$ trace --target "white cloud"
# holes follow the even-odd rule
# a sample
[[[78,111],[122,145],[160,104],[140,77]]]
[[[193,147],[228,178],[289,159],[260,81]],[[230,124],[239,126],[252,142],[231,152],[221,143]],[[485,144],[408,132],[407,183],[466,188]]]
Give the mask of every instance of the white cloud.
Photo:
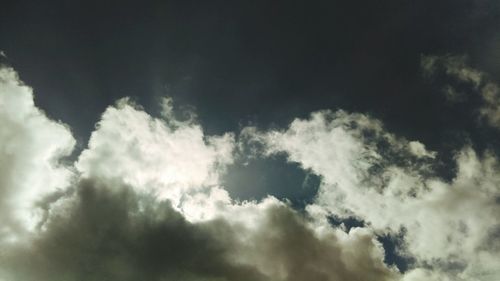
[[[381,123],[362,114],[351,114],[341,111],[335,113],[324,111],[315,113],[307,120],[295,119],[286,131],[274,131],[262,134],[256,133],[255,138],[267,145],[267,154],[286,152],[290,161],[300,163],[302,167],[322,176],[322,184],[318,192],[315,204],[307,207],[313,213],[318,213],[318,207],[341,217],[354,216],[365,221],[374,231],[398,233],[401,229],[405,230],[405,241],[408,253],[417,258],[418,265],[430,264],[438,268],[446,268],[453,263],[465,267],[457,270],[467,280],[472,277],[467,273],[477,270],[477,264],[483,264],[481,256],[492,255],[495,265],[499,265],[500,254],[485,246],[492,237],[487,234],[500,225],[500,220],[496,214],[500,213],[500,205],[495,201],[500,195],[500,171],[495,157],[489,153],[479,158],[471,148],[464,148],[457,156],[458,171],[454,181],[448,183],[436,177],[428,177],[434,152],[427,151],[423,145],[417,142],[409,142],[384,131]],[[491,272],[493,266],[482,268],[484,274]],[[423,162],[421,156],[427,156]]]
[[[24,231],[33,230],[40,218],[40,209],[35,208],[35,204],[45,196],[59,189],[67,186],[72,173],[69,168],[59,163],[60,158],[70,154],[75,143],[70,131],[64,124],[51,120],[40,110],[34,104],[32,89],[21,82],[16,72],[10,68],[2,67],[0,71],[0,219],[2,223],[0,227],[0,239],[10,239]]]
[[[429,152],[425,147],[425,145],[417,141],[410,141],[408,144],[409,151],[414,155],[420,158],[424,157],[435,158],[436,153],[434,152]]]
[[[170,199],[177,208],[184,197],[190,192],[217,185],[219,176],[226,165],[232,162],[232,152],[234,144],[234,138],[230,133],[222,136],[205,136],[200,126],[192,122],[181,123],[176,120],[165,120],[152,117],[126,99],[122,99],[114,106],[107,108],[90,139],[88,149],[83,151],[75,165],[85,178],[118,179],[138,190],[154,193],[161,199]],[[167,117],[173,118],[172,114]]]

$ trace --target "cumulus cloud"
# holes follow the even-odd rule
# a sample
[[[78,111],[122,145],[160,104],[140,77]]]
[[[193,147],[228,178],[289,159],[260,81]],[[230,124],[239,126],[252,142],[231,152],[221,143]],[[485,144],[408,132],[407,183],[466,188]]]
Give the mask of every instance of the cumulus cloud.
[[[60,164],[60,159],[71,154],[75,141],[68,127],[62,123],[51,120],[39,109],[34,104],[32,89],[21,82],[17,74],[12,68],[2,67],[0,71],[0,222],[0,241],[5,239],[10,240],[28,231],[32,231],[43,214],[34,207],[46,197],[68,186],[72,172],[70,168]]]
[[[230,133],[219,136],[207,136],[192,114],[185,120],[179,120],[173,112],[172,100],[164,99],[162,115],[156,118],[126,98],[107,108],[92,133],[87,147],[72,164],[62,160],[71,153],[75,142],[67,126],[50,119],[34,105],[32,90],[21,82],[13,69],[3,67],[0,72],[0,218],[2,222],[0,234],[0,280],[65,280],[264,280],[275,281],[336,280],[405,281],[438,280],[498,280],[500,273],[499,166],[496,156],[490,152],[479,154],[468,146],[456,154],[457,173],[451,181],[445,181],[435,174],[436,153],[417,140],[408,140],[387,131],[381,122],[367,115],[342,111],[317,111],[307,119],[296,119],[284,130],[259,131],[255,128],[245,128],[238,136]],[[237,201],[231,198],[220,180],[239,153],[250,153],[252,157],[266,157],[280,153],[321,178],[321,185],[314,201],[303,210],[294,210],[288,203],[269,196],[259,201]],[[382,234],[401,238],[398,253],[416,260],[406,273],[386,263],[387,253],[379,239]],[[331,217],[341,220],[353,218],[361,222],[359,227],[333,226]],[[449,71],[475,84],[475,72]],[[480,81],[477,87],[495,93],[495,89]],[[436,58],[424,63],[430,70],[437,63]]]
[[[191,191],[195,192],[200,189],[217,185],[219,174],[226,165],[232,162],[232,152],[234,144],[234,138],[232,134],[228,134],[221,136],[204,136],[201,126],[191,122],[181,123],[174,119],[164,119],[154,118],[126,99],[122,99],[105,111],[90,139],[88,148],[82,152],[75,166],[84,178],[118,179],[138,190],[155,193],[158,198],[171,200],[176,208],[180,206],[183,196]],[[166,116],[172,117],[167,111]]]
[[[423,144],[397,137],[385,130],[380,122],[363,114],[323,111],[312,114],[307,120],[295,119],[285,131],[260,132],[250,131],[256,141],[265,144],[264,154],[287,153],[289,161],[298,162],[303,167],[322,177],[322,182],[314,205],[308,206],[309,210],[315,214],[323,212],[328,215],[344,218],[354,217],[365,222],[369,228],[378,233],[404,234],[404,253],[416,259],[416,268],[406,276],[404,280],[444,280],[441,276],[446,276],[452,280],[475,280],[481,276],[480,280],[497,280],[500,276],[500,255],[498,250],[487,246],[493,241],[499,241],[498,231],[500,207],[499,168],[496,158],[490,152],[480,156],[471,148],[465,148],[456,155],[458,170],[452,182],[445,182],[432,172],[434,152],[426,150]]]
[[[74,140],[67,126],[49,119],[34,105],[32,91],[21,83],[13,69],[3,69],[0,90],[2,122],[0,140],[2,144],[1,180],[2,200],[0,204],[2,219],[8,219],[2,230],[12,232],[20,209],[24,215],[45,210],[45,214],[32,221],[38,226],[17,239],[1,239],[0,244],[0,279],[17,280],[248,280],[296,281],[309,280],[397,280],[401,277],[396,268],[384,264],[384,249],[370,229],[358,228],[348,232],[330,226],[294,210],[286,203],[270,196],[261,201],[234,202],[219,181],[219,177],[233,160],[234,135],[207,136],[194,120],[178,121],[171,112],[170,101],[166,100],[162,118],[153,117],[127,99],[120,100],[104,112],[86,148],[74,164],[62,164],[60,160],[71,152]]]

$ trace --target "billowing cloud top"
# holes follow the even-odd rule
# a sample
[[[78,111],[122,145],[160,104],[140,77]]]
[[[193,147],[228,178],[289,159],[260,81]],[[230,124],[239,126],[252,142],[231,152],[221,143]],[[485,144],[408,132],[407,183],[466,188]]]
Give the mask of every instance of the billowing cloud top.
[[[34,105],[32,89],[21,82],[16,72],[10,68],[0,68],[0,219],[3,223],[0,227],[0,240],[13,239],[27,230],[34,228],[41,213],[34,207],[48,195],[61,188],[67,188],[71,175],[71,167],[60,165],[59,161],[70,154],[75,144],[75,141],[69,129],[61,123],[48,119],[43,112]]]
[[[131,186],[139,191],[154,191],[159,199],[170,199],[175,206],[179,205],[183,195],[190,191],[217,184],[219,172],[226,164],[231,163],[234,138],[230,133],[220,137],[205,137],[200,126],[192,123],[181,123],[177,126],[166,123],[176,120],[164,120],[153,118],[126,99],[118,101],[116,107],[110,107],[104,112],[95,132],[91,136],[88,149],[83,151],[76,165],[77,170],[86,178],[115,179]]]
[[[296,119],[286,129],[262,131],[248,127],[239,132],[209,137],[194,119],[183,121],[176,119],[169,99],[165,99],[162,117],[154,117],[125,97],[105,110],[88,143],[75,162],[64,161],[72,152],[75,141],[68,127],[50,119],[34,105],[32,90],[21,82],[13,68],[0,68],[0,252],[0,280],[247,280],[294,281],[317,280],[498,280],[500,276],[500,176],[497,158],[493,152],[478,153],[468,146],[456,153],[457,172],[451,181],[443,180],[435,171],[437,152],[429,151],[423,143],[397,136],[387,131],[381,122],[365,114],[327,111],[314,112],[308,119]],[[322,179],[314,201],[302,210],[295,210],[286,202],[270,196],[258,201],[238,201],[231,198],[221,179],[229,166],[245,151],[253,151],[256,157],[266,158],[279,153]],[[458,61],[426,57],[421,64],[431,74],[440,62],[448,73],[481,88],[488,110],[481,110],[495,126],[496,94],[486,94],[492,86],[483,82],[483,74],[467,68]],[[385,247],[382,237],[391,237],[395,252]],[[390,255],[405,260],[406,268],[396,266]],[[348,222],[354,219],[360,223],[352,228]]]

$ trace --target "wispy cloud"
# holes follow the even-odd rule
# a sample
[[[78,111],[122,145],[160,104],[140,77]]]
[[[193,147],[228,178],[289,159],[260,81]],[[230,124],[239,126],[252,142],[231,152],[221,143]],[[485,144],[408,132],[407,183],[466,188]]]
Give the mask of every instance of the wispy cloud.
[[[473,86],[473,92],[481,96],[483,103],[479,110],[480,117],[485,119],[492,127],[500,128],[500,94],[498,85],[484,72],[476,69],[467,65],[467,56],[458,56],[446,55],[444,56],[422,56],[421,61],[421,66],[426,76],[433,76],[442,71],[447,75],[454,78],[463,83],[468,83]],[[453,102],[465,100],[466,94],[457,90],[453,85],[447,84],[444,89],[447,99]]]

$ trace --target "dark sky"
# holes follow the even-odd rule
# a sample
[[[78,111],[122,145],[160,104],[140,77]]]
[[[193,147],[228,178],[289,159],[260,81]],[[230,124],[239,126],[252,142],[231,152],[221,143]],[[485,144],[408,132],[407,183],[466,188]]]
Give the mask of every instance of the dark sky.
[[[383,120],[390,129],[410,138],[417,138],[436,149],[452,128],[467,127],[471,118],[455,108],[446,107],[439,87],[426,82],[420,75],[419,62],[422,54],[467,54],[472,65],[497,76],[500,62],[499,7],[498,1],[391,1],[227,1],[97,1],[5,1],[0,12],[0,45],[9,57],[9,63],[20,72],[24,81],[36,89],[36,101],[48,114],[69,124],[84,143],[103,110],[121,96],[131,96],[153,113],[160,96],[170,95],[178,105],[194,106],[207,133],[223,133],[251,123],[263,127],[286,124],[294,117],[305,116],[313,110],[342,108],[349,111],[367,112]]]
[[[499,74],[500,54],[500,4],[496,1],[426,1],[393,0],[383,1],[172,1],[8,1],[0,9],[0,47],[8,55],[8,62],[20,73],[23,80],[35,89],[36,104],[51,117],[69,124],[79,142],[76,154],[85,147],[90,134],[103,111],[121,97],[130,96],[150,112],[157,113],[160,98],[168,95],[181,107],[194,108],[206,133],[219,134],[250,125],[266,128],[283,127],[296,117],[305,117],[316,109],[337,109],[367,113],[382,120],[390,131],[410,139],[418,139],[430,148],[441,152],[444,176],[452,176],[453,151],[461,147],[466,140],[473,138],[475,146],[492,148],[492,139],[498,139],[496,131],[478,127],[473,110],[468,104],[450,106],[441,93],[442,81],[429,81],[423,78],[420,67],[421,55],[467,54],[469,64],[490,73],[493,79]],[[277,161],[265,161],[241,170],[240,176],[263,177],[261,190],[275,189],[278,195],[304,194],[301,189],[306,176],[296,167],[283,168]],[[292,180],[285,184],[272,176],[279,173]],[[260,197],[244,191],[238,194],[245,198]],[[237,183],[231,177],[228,181],[229,189]]]

